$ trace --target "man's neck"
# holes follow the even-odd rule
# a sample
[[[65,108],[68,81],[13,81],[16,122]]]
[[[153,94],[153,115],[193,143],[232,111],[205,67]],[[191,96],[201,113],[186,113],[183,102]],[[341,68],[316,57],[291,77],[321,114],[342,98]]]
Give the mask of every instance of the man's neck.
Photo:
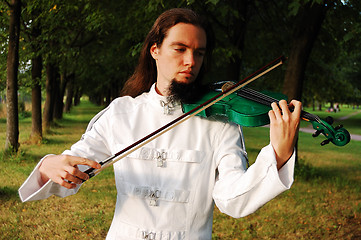
[[[156,92],[160,95],[164,96],[168,96],[169,94],[169,83],[168,85],[162,84],[161,84],[158,82],[157,81],[155,88]]]

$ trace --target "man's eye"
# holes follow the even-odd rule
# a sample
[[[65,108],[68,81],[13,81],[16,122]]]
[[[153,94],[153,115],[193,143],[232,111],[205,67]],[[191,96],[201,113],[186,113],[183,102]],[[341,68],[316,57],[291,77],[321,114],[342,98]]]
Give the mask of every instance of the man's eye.
[[[175,49],[177,52],[184,52],[186,50],[183,48],[179,48]]]
[[[197,55],[203,57],[205,54],[205,52],[196,52]]]

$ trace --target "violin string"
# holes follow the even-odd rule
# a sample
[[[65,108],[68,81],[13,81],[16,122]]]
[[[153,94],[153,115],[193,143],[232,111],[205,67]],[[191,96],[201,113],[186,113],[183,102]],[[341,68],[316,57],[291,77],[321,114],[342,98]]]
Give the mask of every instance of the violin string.
[[[270,96],[261,93],[249,88],[243,88],[239,90],[238,90],[237,94],[240,96],[253,101],[269,106],[271,106],[271,103],[274,102],[279,103],[279,100]],[[303,110],[301,110],[301,117],[305,120],[313,121],[317,122],[326,128],[330,133],[335,132],[329,128],[325,123],[325,122],[321,120],[319,116],[309,113]]]
[[[279,100],[270,96],[264,94],[251,89],[250,90],[252,91],[249,91],[247,88],[247,91],[251,92],[254,94],[258,93],[257,94],[257,96],[262,99],[267,99],[268,103],[269,101],[269,106],[271,106],[271,103],[274,102],[279,103]],[[320,123],[321,121],[319,117],[317,116],[302,110],[301,113],[301,117],[303,117],[307,119],[308,120],[316,121]]]
[[[253,92],[252,90],[244,88],[243,88],[238,91],[239,95],[250,100],[260,103],[265,105],[270,106],[271,102],[266,100],[268,99],[261,97],[263,96],[259,96],[258,92]]]
[[[279,100],[270,96],[264,94],[249,88],[243,88],[238,91],[241,96],[253,101],[269,106],[271,106],[271,103],[276,102],[278,105],[279,101]],[[305,118],[308,120],[317,121],[318,123],[322,123],[322,122],[319,117],[315,115],[302,110],[301,113],[301,117]]]
[[[247,88],[243,88],[242,91],[243,91],[250,96],[254,96],[256,100],[257,99],[258,99],[268,105],[271,106],[272,101],[273,102],[277,102],[278,104],[278,100],[271,97],[263,94],[252,89]]]

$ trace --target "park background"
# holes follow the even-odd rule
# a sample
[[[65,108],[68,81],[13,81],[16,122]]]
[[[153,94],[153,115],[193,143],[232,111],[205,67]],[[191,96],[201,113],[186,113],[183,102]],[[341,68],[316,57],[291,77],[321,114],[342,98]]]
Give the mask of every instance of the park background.
[[[361,115],[358,108],[361,100],[360,36],[361,30],[361,3],[357,1],[340,1],[302,0],[282,1],[251,0],[229,1],[225,0],[183,1],[142,0],[136,1],[99,1],[91,0],[69,1],[38,1],[2,0],[0,4],[0,144],[1,148],[0,173],[0,239],[101,239],[105,237],[112,218],[116,194],[112,171],[106,171],[85,184],[77,195],[62,199],[54,197],[39,202],[21,203],[17,194],[17,190],[41,157],[48,153],[58,154],[79,139],[91,117],[117,97],[122,86],[134,69],[144,37],[158,15],[166,9],[174,7],[188,7],[206,16],[212,24],[216,39],[216,46],[210,71],[206,78],[208,82],[241,79],[271,60],[281,55],[288,56],[286,64],[251,85],[254,89],[281,92],[290,98],[302,100],[306,110],[324,117],[331,115],[335,120],[335,125],[342,124],[354,137],[345,147],[338,147],[331,144],[321,147],[322,136],[313,139],[309,132],[300,132],[295,180],[292,189],[273,200],[255,213],[242,219],[233,219],[215,210],[213,239],[361,239],[360,149],[361,142],[356,140],[361,133]],[[269,143],[268,128],[245,128],[246,145],[250,160],[254,160],[260,148]],[[301,129],[310,129],[309,124],[302,121]]]

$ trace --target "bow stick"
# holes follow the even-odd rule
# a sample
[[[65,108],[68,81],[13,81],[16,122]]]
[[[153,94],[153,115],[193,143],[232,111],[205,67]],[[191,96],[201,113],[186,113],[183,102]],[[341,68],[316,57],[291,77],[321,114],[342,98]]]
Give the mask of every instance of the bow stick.
[[[283,64],[285,57],[281,56],[256,71],[247,77],[241,80],[237,83],[229,87],[212,98],[203,103],[191,110],[183,114],[177,118],[144,137],[115,154],[100,162],[99,163],[102,167],[99,169],[90,168],[84,172],[89,175],[89,178],[93,177],[101,171],[112,165],[116,162],[123,158],[147,144],[173,128],[206,109],[224,98],[257,79],[274,69]]]

